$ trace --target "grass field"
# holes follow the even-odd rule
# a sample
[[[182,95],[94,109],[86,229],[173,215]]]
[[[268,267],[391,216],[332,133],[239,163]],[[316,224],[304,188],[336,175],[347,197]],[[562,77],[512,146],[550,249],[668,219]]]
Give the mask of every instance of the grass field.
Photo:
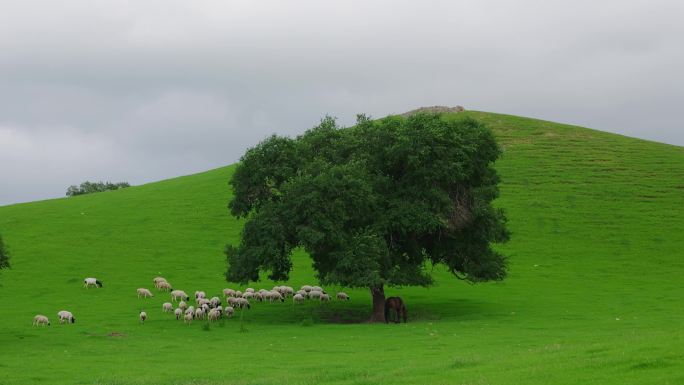
[[[191,293],[199,288],[214,296],[229,285],[224,281],[224,243],[238,239],[241,223],[228,215],[230,167],[112,192],[0,207],[0,233],[11,248],[13,268],[0,274],[3,309],[0,319],[0,384],[552,384],[684,384],[684,148],[644,141],[567,125],[491,113],[469,112],[447,118],[475,117],[491,125],[506,152],[497,165],[503,180],[497,205],[507,210],[513,240],[500,247],[510,258],[510,277],[501,283],[467,285],[436,269],[437,285],[431,288],[389,288],[386,294],[403,296],[409,306],[409,324],[380,325],[354,322],[368,317],[371,297],[366,290],[349,290],[351,302],[294,306],[290,303],[257,304],[242,316],[207,327],[201,321],[187,326],[160,311],[168,296],[161,293],[150,299],[136,299],[135,288],[152,286],[152,277],[162,274],[175,286]],[[297,253],[290,286],[315,283],[309,260],[303,253]],[[58,325],[56,311],[69,308],[78,320],[74,325]],[[103,289],[83,289],[81,280],[88,275],[103,280]],[[51,318],[52,327],[31,327],[32,317],[39,312]],[[143,326],[137,317],[142,308],[151,316]],[[274,286],[270,281],[255,283],[255,288]]]

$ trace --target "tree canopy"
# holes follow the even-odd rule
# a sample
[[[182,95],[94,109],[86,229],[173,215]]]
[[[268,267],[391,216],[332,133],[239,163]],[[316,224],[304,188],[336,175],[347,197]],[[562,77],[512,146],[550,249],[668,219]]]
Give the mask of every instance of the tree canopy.
[[[491,204],[498,195],[498,176],[492,164],[502,154],[491,131],[474,119],[448,120],[437,114],[417,114],[407,118],[391,117],[375,121],[359,114],[356,126],[340,129],[333,118],[327,117],[316,127],[295,138],[271,136],[246,152],[237,167],[231,181],[235,196],[228,205],[233,216],[246,218],[239,245],[227,245],[227,280],[242,283],[258,280],[260,271],[266,271],[271,280],[286,280],[292,267],[290,256],[293,249],[301,247],[311,256],[320,283],[370,288],[374,298],[374,320],[382,320],[379,310],[384,298],[383,286],[432,285],[431,266],[442,264],[457,278],[472,282],[504,279],[506,272],[506,258],[490,246],[509,239],[504,212]]]
[[[72,185],[68,187],[66,194],[68,196],[72,196],[88,194],[93,193],[113,190],[117,190],[123,188],[130,187],[130,183],[126,182],[113,183],[109,182],[91,182],[87,181],[80,184],[80,186]]]
[[[0,236],[0,269],[2,269],[9,268],[10,264],[9,263],[9,253],[7,250],[1,235]]]

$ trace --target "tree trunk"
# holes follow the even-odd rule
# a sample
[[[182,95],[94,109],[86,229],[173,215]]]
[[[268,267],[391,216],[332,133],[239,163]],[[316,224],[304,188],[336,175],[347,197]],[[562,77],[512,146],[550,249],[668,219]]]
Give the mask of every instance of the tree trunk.
[[[385,302],[385,297],[383,285],[380,285],[375,287],[371,287],[370,290],[372,295],[373,303],[373,311],[371,317],[370,322],[385,322],[385,316],[384,312]]]

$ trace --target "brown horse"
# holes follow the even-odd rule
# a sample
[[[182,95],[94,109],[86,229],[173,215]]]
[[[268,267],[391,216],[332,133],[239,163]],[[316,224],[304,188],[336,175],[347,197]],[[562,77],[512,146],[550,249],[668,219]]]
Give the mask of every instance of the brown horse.
[[[396,314],[396,323],[399,323],[402,318],[405,324],[407,321],[407,310],[405,305],[403,301],[400,297],[388,297],[385,302],[385,320],[387,324],[390,320],[390,310],[394,310]]]

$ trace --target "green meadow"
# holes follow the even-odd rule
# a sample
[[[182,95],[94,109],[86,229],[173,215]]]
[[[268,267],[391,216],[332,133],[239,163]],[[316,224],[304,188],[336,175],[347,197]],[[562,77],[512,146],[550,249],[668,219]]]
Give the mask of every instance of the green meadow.
[[[238,240],[242,223],[228,215],[232,166],[116,191],[0,207],[0,233],[10,248],[12,269],[0,272],[0,384],[512,384],[684,384],[684,148],[630,138],[579,127],[519,117],[473,111],[444,117],[450,120],[470,116],[485,122],[493,129],[505,153],[496,166],[502,179],[500,197],[495,204],[506,209],[512,241],[497,247],[509,257],[509,277],[501,282],[470,285],[435,267],[436,286],[387,288],[385,294],[403,296],[409,311],[408,324],[367,324],[371,300],[369,291],[326,286],[327,291],[346,290],[352,301],[324,303],[257,303],[234,318],[209,325],[199,320],[188,326],[160,309],[170,295],[154,290],[151,278],[161,275],[191,295],[197,289],[217,296],[224,287],[239,287],[225,282],[224,244]],[[317,283],[307,255],[298,251],[289,286]],[[59,325],[56,314],[62,308],[74,312],[76,324]],[[84,277],[97,277],[105,283],[102,289],[83,289]],[[51,327],[32,327],[32,317],[37,314],[48,315]],[[142,286],[154,291],[154,298],[138,299],[135,291]],[[270,289],[275,283],[265,279],[250,286]],[[141,310],[148,312],[149,320],[142,325],[137,318]]]

